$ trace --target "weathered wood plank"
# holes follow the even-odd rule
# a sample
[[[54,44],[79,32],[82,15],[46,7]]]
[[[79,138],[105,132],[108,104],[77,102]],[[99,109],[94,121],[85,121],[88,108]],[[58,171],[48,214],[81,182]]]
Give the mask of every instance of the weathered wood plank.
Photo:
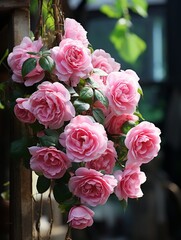
[[[28,0],[17,0],[19,1],[15,0],[0,0],[0,11],[4,11],[4,10],[6,11],[11,9],[29,7],[30,1]]]
[[[15,161],[11,161],[10,178],[10,197],[11,215],[10,240],[32,240],[32,184],[32,180],[31,171],[28,170],[23,166],[22,159],[18,159]],[[22,9],[17,9],[13,11],[12,20],[13,44],[13,46],[19,44],[24,36],[29,36],[30,23],[29,10],[27,7]],[[21,126],[15,124],[15,136],[21,136],[22,130],[22,126]]]

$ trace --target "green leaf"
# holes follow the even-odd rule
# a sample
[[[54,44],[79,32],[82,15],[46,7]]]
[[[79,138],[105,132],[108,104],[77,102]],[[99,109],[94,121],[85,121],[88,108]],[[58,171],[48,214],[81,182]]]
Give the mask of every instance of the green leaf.
[[[0,108],[2,111],[5,107],[0,100]]]
[[[9,50],[7,48],[3,56],[0,60],[0,66],[4,60],[8,55],[9,54]]]
[[[39,56],[41,54],[38,52],[27,52],[28,54],[36,56]]]
[[[127,134],[128,132],[131,128],[135,127],[135,123],[130,121],[127,121],[122,125],[121,129],[124,134]]]
[[[94,88],[98,88],[101,86],[91,77],[90,76],[87,80],[87,84],[88,83]]]
[[[27,154],[28,151],[29,153],[28,148],[27,146],[31,143],[30,142],[27,138],[23,137],[24,138],[18,139],[16,140],[11,143],[11,148],[10,150],[11,154],[14,159],[19,159],[23,157]]]
[[[132,4],[130,4],[130,8],[135,12],[141,16],[143,17],[147,17],[148,13],[147,14],[148,4],[146,0],[132,0]]]
[[[104,4],[106,5],[102,5],[100,9],[102,13],[103,13],[109,17],[112,18],[117,18],[121,17],[121,13],[118,8],[117,10],[114,6],[108,5]]]
[[[102,92],[96,89],[94,91],[95,97],[97,100],[101,102],[104,106],[108,107],[109,103],[107,97],[105,96],[104,95]]]
[[[36,186],[38,193],[42,193],[41,194],[45,192],[49,189],[51,182],[51,181],[52,180],[48,179],[42,175],[38,177]]]
[[[80,99],[84,101],[90,101],[88,100],[92,99],[94,92],[93,94],[93,89],[90,87],[83,87],[80,92]]]
[[[47,147],[51,146],[55,146],[54,147],[58,145],[58,137],[57,136],[53,136],[49,135],[51,136],[43,135],[45,136],[39,137],[40,143],[42,146],[47,146]]]
[[[51,72],[53,69],[55,65],[54,60],[49,56],[43,56],[39,59],[39,63],[43,70],[44,69],[46,71]]]
[[[118,52],[118,53],[126,62],[133,63],[137,60],[140,55],[145,51],[146,47],[146,45],[144,41],[134,33],[127,32],[123,34],[123,32],[116,26],[112,33],[111,34],[110,39],[111,41],[114,45]]]
[[[142,96],[143,96],[143,92],[141,87],[138,88],[138,93]]]
[[[53,192],[55,200],[59,203],[61,203],[67,200],[72,197],[72,193],[69,190],[67,185],[63,184],[55,184],[54,189],[53,187]]]
[[[36,68],[37,60],[36,58],[29,58],[23,63],[22,68],[22,77],[24,77],[34,69]]]
[[[90,106],[91,105],[80,100],[76,99],[74,102],[74,106],[77,112],[80,113],[84,111],[85,111],[89,110]]]
[[[141,113],[140,113],[138,110],[134,112],[134,115],[138,116],[141,120],[145,120]]]
[[[104,124],[105,117],[103,111],[101,109],[95,108],[93,110],[93,116],[97,122],[101,123],[99,124]]]
[[[80,203],[77,197],[73,196],[75,197],[72,197],[69,199],[63,202],[59,202],[60,205],[59,206],[61,213],[66,213],[70,211],[68,210],[70,210],[72,206],[74,206],[78,204],[80,204]]]

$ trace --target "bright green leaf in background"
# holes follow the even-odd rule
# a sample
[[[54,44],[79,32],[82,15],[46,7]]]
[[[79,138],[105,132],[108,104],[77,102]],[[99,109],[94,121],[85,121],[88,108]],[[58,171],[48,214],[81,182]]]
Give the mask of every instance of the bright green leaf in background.
[[[129,12],[130,10],[143,17],[147,17],[147,14],[148,4],[146,0],[114,0],[113,4],[111,5],[103,5],[100,10],[106,15],[111,18],[119,19],[118,20],[115,26],[115,27],[110,36],[110,39],[118,53],[126,62],[133,64],[144,51],[145,51],[146,47],[146,43],[138,36],[134,33],[131,32],[131,27],[132,25],[131,20],[131,16]]]
[[[138,36],[136,34],[129,32],[122,31],[122,25],[120,29],[119,22],[115,27],[115,28],[111,34],[110,39],[111,41],[114,45],[120,56],[126,61],[130,63],[134,63],[140,55],[141,54],[145,51],[146,47],[146,43]]]
[[[147,17],[148,13],[147,15],[148,5],[147,1],[143,0],[132,0],[130,4],[130,6],[131,10],[143,17]]]

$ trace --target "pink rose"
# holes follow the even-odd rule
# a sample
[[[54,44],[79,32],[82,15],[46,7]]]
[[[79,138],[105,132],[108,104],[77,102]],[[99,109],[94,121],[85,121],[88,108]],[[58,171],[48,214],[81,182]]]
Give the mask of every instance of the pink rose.
[[[88,116],[78,115],[70,121],[70,123],[65,127],[64,131],[60,136],[59,140],[61,145],[66,148],[66,152],[69,159],[73,162],[85,162],[96,159],[99,157],[106,151],[108,139],[104,128],[101,124],[94,122],[92,118]]]
[[[26,108],[26,104],[28,100],[28,98],[17,98],[16,100],[16,104],[14,108],[14,112],[16,116],[21,122],[28,123],[34,123],[36,120],[35,116]]]
[[[55,68],[54,72],[57,76],[60,81],[64,81],[65,83],[74,87],[75,85],[76,87],[82,77],[84,79],[88,77],[93,68],[91,62],[91,57],[90,50],[83,45],[81,41],[68,38],[63,40],[62,40],[58,46],[51,49],[51,56],[52,58],[55,62]]]
[[[127,164],[133,164],[140,165],[143,163],[147,163],[157,156],[158,152],[160,148],[160,144],[161,140],[159,135],[161,134],[160,129],[156,127],[155,126],[154,124],[146,121],[144,121],[139,124],[131,129],[127,134],[125,141],[125,144],[128,149],[128,153],[127,158],[128,156]]]
[[[120,70],[120,64],[116,62],[114,58],[112,58],[110,54],[105,52],[105,51],[101,49],[96,49],[92,54],[92,64],[94,68],[97,68],[102,70],[108,74],[112,72],[116,72]],[[106,81],[107,77],[105,76],[103,77],[101,77],[104,84],[106,85]]]
[[[139,198],[143,196],[143,194],[141,190],[140,185],[146,181],[146,177],[144,173],[145,172],[141,172],[139,167],[133,166],[129,166],[124,169],[124,171],[119,170],[115,171],[114,175],[118,182],[116,187],[115,187],[114,191],[119,200],[121,200],[123,199],[127,201],[128,198]]]
[[[111,134],[122,134],[121,128],[125,122],[135,122],[139,120],[139,119],[136,115],[130,114],[126,114],[116,115],[112,113],[111,113],[106,117],[105,122],[105,127],[107,131]]]
[[[79,23],[75,20],[70,18],[66,18],[64,22],[64,32],[63,39],[68,38],[70,38],[74,40],[80,40],[86,48],[88,46],[89,42],[87,38],[87,31],[85,31],[85,30],[80,23]]]
[[[71,208],[68,215],[68,219],[67,223],[70,223],[70,225],[72,228],[79,229],[83,229],[92,225],[93,224],[93,220],[94,212],[89,208],[83,205],[79,205],[81,206],[75,206]]]
[[[113,168],[114,168],[117,156],[117,153],[114,147],[114,143],[112,141],[108,141],[108,143],[106,151],[98,158],[94,160],[87,162],[85,166],[88,168],[90,168],[94,169],[98,171],[103,171],[107,174],[111,174],[113,172]]]
[[[21,43],[13,48],[13,52],[10,53],[7,59],[9,65],[13,72],[12,79],[13,81],[26,84],[24,85],[27,86],[31,86],[36,83],[41,81],[44,77],[44,71],[40,66],[38,62],[37,65],[34,70],[33,70],[29,73],[23,78],[22,75],[21,70],[22,72],[22,66],[25,61],[30,58],[37,58],[38,60],[38,56],[29,54],[28,52],[39,52],[43,45],[41,38],[35,41],[33,41],[28,37],[24,37]]]
[[[55,179],[61,178],[65,173],[67,169],[71,166],[71,164],[65,153],[56,149],[55,147],[41,147],[33,146],[29,148],[29,151],[32,156],[30,160],[30,166],[32,170],[40,174],[43,174],[46,178]]]
[[[64,123],[66,121],[68,121],[75,116],[75,110],[70,100],[70,95],[68,91],[62,84],[58,82],[52,83],[51,83],[47,81],[44,82],[38,86],[38,90],[32,94],[29,98],[29,103],[27,107],[29,109],[39,122],[39,123],[43,125],[47,128],[56,129],[60,128]]]
[[[81,202],[87,204],[91,206],[96,206],[100,204],[101,205],[105,204],[111,194],[112,194],[117,183],[117,181],[114,177],[113,175],[104,175],[101,173],[93,169],[88,169],[84,167],[79,167],[75,172],[75,176],[72,176],[69,181],[68,186],[69,186],[69,190],[75,195],[80,198]]]
[[[139,79],[136,74],[136,73],[131,70],[127,70],[125,71],[117,72],[113,72],[108,75],[107,79],[107,83],[105,95],[106,95],[109,101],[109,107],[110,105],[112,111],[117,115],[119,115],[125,113],[130,114],[135,112],[133,111],[135,111],[140,98],[140,94],[138,92],[139,87],[138,80]]]

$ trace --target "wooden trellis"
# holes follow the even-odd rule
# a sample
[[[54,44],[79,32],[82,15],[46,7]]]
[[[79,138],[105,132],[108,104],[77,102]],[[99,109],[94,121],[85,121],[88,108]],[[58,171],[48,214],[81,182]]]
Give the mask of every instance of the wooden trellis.
[[[32,239],[32,202],[31,191],[32,185],[31,176],[31,172],[25,169],[20,158],[16,161],[10,161],[10,222],[10,240],[28,240]],[[8,43],[5,43],[10,50],[16,45],[20,43],[23,37],[29,35],[30,25],[30,15],[29,10],[30,0],[0,0],[0,6],[1,28],[3,28],[2,24],[7,25]],[[11,137],[21,136],[21,126],[15,124],[17,123],[12,123]],[[3,40],[3,36],[1,36],[1,43]]]

